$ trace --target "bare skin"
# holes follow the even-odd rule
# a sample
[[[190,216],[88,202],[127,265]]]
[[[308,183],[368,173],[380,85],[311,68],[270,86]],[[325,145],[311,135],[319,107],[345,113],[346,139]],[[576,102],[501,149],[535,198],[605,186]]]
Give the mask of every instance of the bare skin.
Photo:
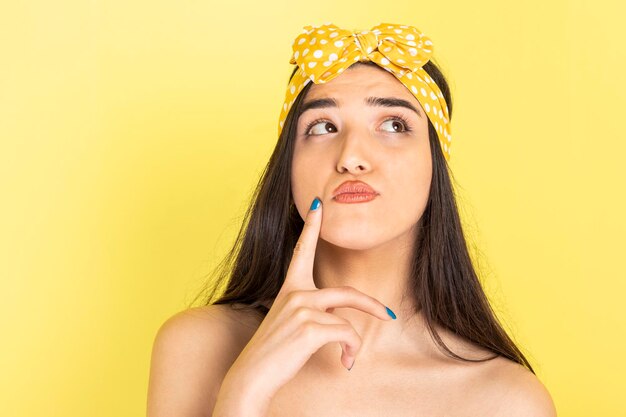
[[[547,391],[536,376],[520,365],[501,356],[489,361],[480,363],[463,362],[449,358],[440,351],[429,336],[424,335],[424,339],[429,341],[429,353],[415,355],[408,352],[389,352],[373,361],[363,360],[359,357],[349,372],[338,360],[341,354],[341,347],[337,344],[329,343],[316,352],[301,369],[296,376],[281,388],[272,400],[267,417],[308,416],[333,415],[345,417],[352,416],[429,416],[459,416],[508,417],[521,416],[554,417],[551,400]],[[255,332],[261,321],[255,314],[219,305],[223,321],[227,323],[239,342],[230,347],[239,352]],[[464,340],[437,326],[443,341],[456,353],[464,357],[475,359],[490,357],[492,353]],[[543,414],[525,414],[524,401],[541,403]],[[196,308],[200,316],[213,306]],[[228,356],[231,362],[236,357],[236,353]]]
[[[409,268],[418,224],[428,200],[432,168],[426,114],[417,100],[394,76],[379,68],[355,66],[328,83],[312,86],[304,102],[322,98],[334,99],[337,107],[308,109],[299,119],[292,168],[293,201],[310,231],[303,232],[305,247],[295,256],[279,296],[296,290],[307,296],[301,299],[308,316],[296,316],[283,297],[276,299],[266,319],[224,306],[210,306],[194,309],[195,318],[204,316],[211,333],[204,335],[204,340],[220,340],[205,353],[200,342],[194,350],[194,363],[212,372],[210,379],[198,374],[195,382],[207,383],[206,400],[198,393],[193,401],[200,401],[183,415],[179,404],[170,406],[182,416],[205,416],[214,406],[218,416],[391,416],[555,417],[551,399],[538,379],[523,367],[503,357],[480,363],[464,362],[447,357],[431,337],[421,314],[415,314],[409,290],[410,278]],[[333,189],[348,179],[368,182],[379,194],[373,201],[355,204],[341,204],[333,199]],[[450,349],[462,357],[476,359],[491,357],[492,353],[437,326],[438,333]],[[161,395],[168,395],[168,383],[162,381],[168,369],[158,363],[167,360],[167,348],[161,347],[155,355],[155,368],[150,397],[155,410],[167,410],[158,402]],[[418,108],[417,113],[403,107],[375,107],[365,103],[368,97],[398,98]],[[317,309],[331,298],[331,291],[317,296],[317,291],[328,291],[347,285],[361,294],[334,298],[338,307]],[[306,321],[323,323],[304,338],[299,332]],[[310,203],[316,195],[323,201],[318,215],[310,216]],[[327,344],[331,324],[350,324],[333,335],[335,342]],[[238,408],[242,402],[260,404],[256,411]],[[181,337],[189,345],[199,328]],[[386,304],[398,317],[391,322],[384,309]],[[194,382],[189,373],[174,380]],[[165,411],[155,411],[150,417],[170,415]],[[247,395],[241,394],[244,386],[254,387]],[[179,346],[175,340],[157,346]],[[400,114],[409,124],[392,119]],[[225,325],[215,327],[216,319]],[[354,308],[357,300],[363,308]],[[183,359],[188,353],[178,352]]]
[[[267,416],[318,416],[331,414],[341,416],[435,416],[439,415],[474,416],[514,415],[509,389],[532,373],[504,357],[481,363],[462,362],[445,356],[430,337],[423,316],[414,313],[411,298],[406,295],[410,277],[409,270],[417,224],[426,206],[431,182],[432,166],[426,113],[416,98],[391,74],[381,69],[367,66],[354,66],[330,82],[312,85],[304,102],[320,98],[333,98],[339,106],[309,110],[299,116],[292,168],[292,186],[294,203],[304,220],[315,195],[323,200],[323,219],[315,252],[313,275],[316,288],[352,286],[392,308],[398,317],[392,322],[385,322],[354,308],[335,308],[331,313],[349,321],[362,340],[353,368],[348,372],[338,359],[343,351],[339,343],[329,343],[315,352],[298,373],[274,395]],[[339,204],[332,197],[333,189],[346,180],[363,180],[381,194],[374,201],[358,204]],[[451,350],[464,357],[478,359],[490,357],[494,354],[458,337],[439,327],[438,332]],[[365,104],[365,99],[372,96],[400,98],[412,104],[418,113],[403,107],[376,107]],[[390,118],[401,115],[409,126]]]

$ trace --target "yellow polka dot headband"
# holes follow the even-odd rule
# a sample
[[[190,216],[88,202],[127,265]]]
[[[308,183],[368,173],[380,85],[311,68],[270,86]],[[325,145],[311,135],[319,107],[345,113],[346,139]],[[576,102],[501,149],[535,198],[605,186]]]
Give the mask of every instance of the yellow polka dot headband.
[[[289,83],[279,120],[278,131],[279,136],[287,116],[300,91],[311,81],[317,84],[328,82],[340,74],[356,61],[363,60],[372,61],[393,74],[417,99],[435,128],[446,160],[450,159],[450,118],[444,96],[435,82],[422,67],[430,59],[433,50],[432,41],[415,27],[404,25],[385,23],[378,24],[368,31],[351,31],[342,29],[331,23],[326,23],[320,26],[304,26],[303,32],[297,36],[292,45],[293,53],[289,63],[298,65],[299,69],[293,76]]]

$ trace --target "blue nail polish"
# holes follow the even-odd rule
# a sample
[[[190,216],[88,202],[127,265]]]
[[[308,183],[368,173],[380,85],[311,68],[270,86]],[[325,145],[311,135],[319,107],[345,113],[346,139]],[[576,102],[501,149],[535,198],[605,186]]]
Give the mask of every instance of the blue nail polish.
[[[315,210],[320,206],[321,202],[321,201],[316,197],[313,201],[311,205],[310,210]]]
[[[386,306],[387,312],[392,318],[393,319],[395,320],[396,318],[396,316],[392,310],[387,307]]]

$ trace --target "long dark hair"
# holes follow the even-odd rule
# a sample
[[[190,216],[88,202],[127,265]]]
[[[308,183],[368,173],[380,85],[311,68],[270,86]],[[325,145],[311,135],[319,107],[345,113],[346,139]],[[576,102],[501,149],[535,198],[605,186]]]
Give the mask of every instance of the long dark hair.
[[[433,170],[428,202],[420,222],[420,228],[413,255],[410,295],[416,300],[416,312],[422,312],[432,337],[449,357],[472,362],[485,362],[501,355],[526,367],[534,374],[532,366],[500,324],[482,288],[470,257],[460,220],[447,163],[442,152],[435,128],[429,120],[428,124]],[[286,118],[282,133],[254,191],[234,245],[215,270],[199,297],[209,291],[202,305],[229,304],[234,308],[254,311],[264,318],[269,309],[263,304],[272,302],[281,287],[292,257],[294,247],[305,224],[293,204],[291,193],[291,166],[297,122],[302,102],[313,82],[309,82],[299,94]],[[449,329],[457,335],[493,352],[493,356],[483,359],[466,359],[452,352],[437,333],[434,323]],[[437,65],[430,60],[423,67],[439,87],[447,102],[450,119],[452,116],[452,100],[448,83]],[[359,61],[352,65],[378,65],[370,61]],[[216,293],[223,289],[224,293],[215,299]]]

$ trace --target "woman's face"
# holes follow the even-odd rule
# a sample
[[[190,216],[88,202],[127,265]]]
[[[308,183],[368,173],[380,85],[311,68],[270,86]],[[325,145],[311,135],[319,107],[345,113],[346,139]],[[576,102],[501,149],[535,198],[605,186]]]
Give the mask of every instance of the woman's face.
[[[428,135],[428,122],[426,114],[417,100],[392,74],[378,67],[355,65],[327,83],[312,85],[303,101],[304,106],[322,98],[337,104],[315,105],[305,110],[298,119],[291,178],[293,198],[298,211],[304,220],[314,197],[319,195],[323,204],[323,219],[320,234],[321,239],[341,247],[360,250],[374,247],[407,233],[420,219],[427,203],[432,173],[432,165]],[[351,204],[341,203],[333,198],[333,192],[339,185],[348,180],[358,180],[369,184],[378,194],[372,201]],[[417,112],[391,101],[392,106],[376,104],[373,98],[400,100],[413,106]]]

